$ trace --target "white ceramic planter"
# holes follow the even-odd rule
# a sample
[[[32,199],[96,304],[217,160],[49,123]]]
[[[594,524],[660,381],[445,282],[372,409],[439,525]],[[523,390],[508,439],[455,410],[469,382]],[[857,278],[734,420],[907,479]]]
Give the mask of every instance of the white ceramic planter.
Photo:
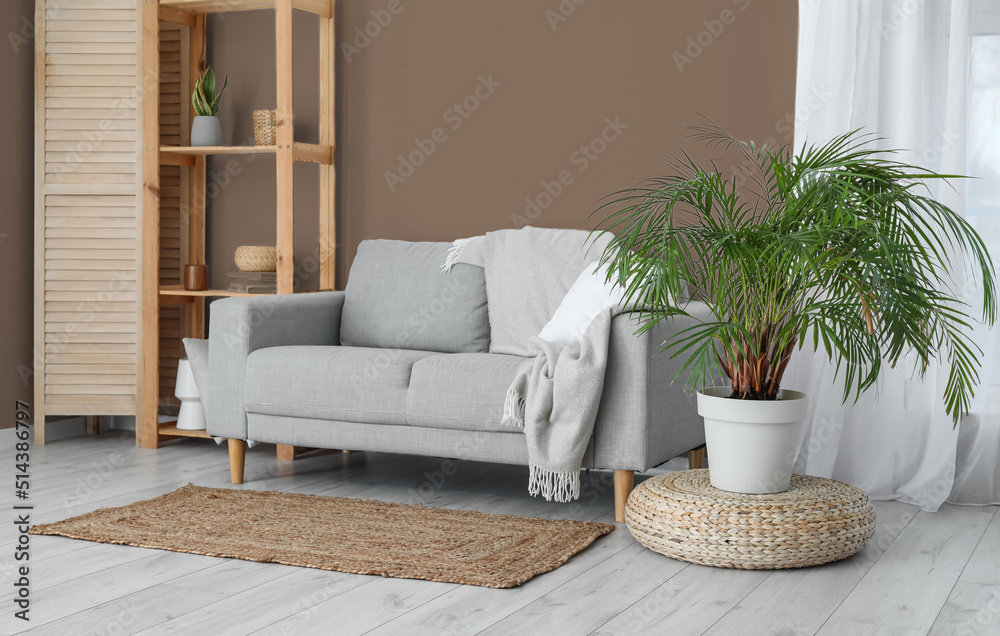
[[[179,360],[175,390],[175,396],[181,401],[181,405],[176,425],[178,429],[187,430],[202,430],[206,428],[206,421],[204,407],[188,359],[184,358]]]
[[[808,399],[804,393],[788,390],[779,391],[779,399],[772,401],[756,401],[729,399],[731,388],[708,388],[698,391],[698,412],[704,419],[711,485],[716,488],[733,492],[752,494],[775,493],[788,490],[797,447],[800,423],[806,418]]]

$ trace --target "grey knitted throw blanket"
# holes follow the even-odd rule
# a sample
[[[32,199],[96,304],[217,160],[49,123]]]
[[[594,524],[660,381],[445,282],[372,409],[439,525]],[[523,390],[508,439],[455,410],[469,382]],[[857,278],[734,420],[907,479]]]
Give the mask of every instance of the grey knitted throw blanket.
[[[523,430],[527,439],[530,473],[529,494],[567,503],[580,496],[580,473],[583,457],[591,438],[604,385],[611,320],[617,309],[612,308],[597,314],[579,343],[555,344],[537,337],[582,271],[598,259],[611,238],[605,234],[589,242],[587,231],[526,228],[518,230],[503,230],[455,242],[442,269],[446,273],[455,262],[484,267],[491,329],[491,352],[531,357],[520,366],[505,399],[503,423]]]

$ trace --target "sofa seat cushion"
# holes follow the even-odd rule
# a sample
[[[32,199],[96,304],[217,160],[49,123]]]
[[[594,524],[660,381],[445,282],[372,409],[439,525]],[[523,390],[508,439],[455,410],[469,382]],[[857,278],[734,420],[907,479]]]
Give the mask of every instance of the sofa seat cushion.
[[[261,349],[250,354],[247,363],[244,399],[247,412],[264,414],[382,424],[405,424],[405,409],[407,390],[413,365],[422,359],[440,354],[422,351],[331,346],[286,346]]]
[[[478,431],[515,432],[513,428],[501,424],[505,397],[519,366],[527,359],[512,355],[477,353],[463,353],[426,357],[414,363],[406,399],[406,423],[412,426]]]

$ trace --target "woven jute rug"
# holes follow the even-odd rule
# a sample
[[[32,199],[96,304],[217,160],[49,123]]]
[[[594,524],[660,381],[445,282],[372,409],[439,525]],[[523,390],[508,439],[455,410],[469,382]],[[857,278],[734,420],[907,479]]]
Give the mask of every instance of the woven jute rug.
[[[498,515],[346,498],[337,498],[290,493],[208,488],[188,485],[171,493],[118,508],[106,508],[58,522],[32,527],[31,534],[54,535],[100,542],[262,562],[270,562],[344,572],[475,585],[494,588],[509,588],[556,568],[615,527],[607,524]]]

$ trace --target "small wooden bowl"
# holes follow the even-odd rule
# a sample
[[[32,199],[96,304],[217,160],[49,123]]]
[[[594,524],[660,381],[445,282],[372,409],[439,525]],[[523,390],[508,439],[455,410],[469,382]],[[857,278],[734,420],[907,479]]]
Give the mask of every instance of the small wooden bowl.
[[[196,265],[187,264],[184,268],[184,289],[188,291],[203,291],[208,289],[208,274],[207,265],[202,264]]]

